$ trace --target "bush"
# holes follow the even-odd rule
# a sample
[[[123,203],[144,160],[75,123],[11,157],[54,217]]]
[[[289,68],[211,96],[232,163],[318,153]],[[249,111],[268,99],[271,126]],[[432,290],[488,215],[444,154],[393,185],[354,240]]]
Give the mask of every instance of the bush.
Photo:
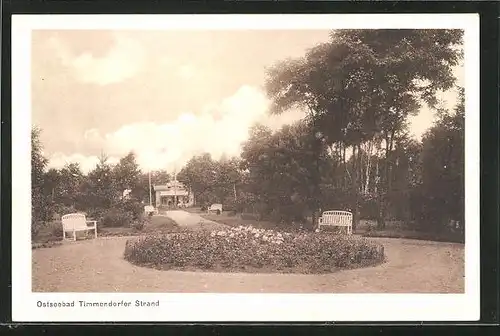
[[[103,227],[127,227],[132,223],[132,219],[130,215],[119,210],[115,209],[111,209],[102,214],[101,225]]]
[[[138,231],[142,231],[144,228],[146,224],[151,222],[151,217],[148,215],[142,215],[140,218],[134,221],[133,222],[131,226],[134,230]]]
[[[60,220],[54,220],[49,222],[39,222],[35,223],[35,230],[32,226],[32,243],[42,243],[62,240],[63,234],[62,224]]]
[[[119,227],[132,227],[130,226],[141,227],[140,223],[144,221],[143,207],[141,203],[135,200],[125,200],[115,204],[112,209],[91,209],[89,212],[89,217],[98,219],[102,227],[114,228]]]
[[[78,212],[76,208],[72,206],[68,206],[63,204],[59,204],[55,206],[55,212],[60,216],[62,216],[67,214],[76,213]]]
[[[39,234],[43,226],[43,222],[36,220],[32,219],[31,226],[31,235],[32,239],[35,239]]]
[[[143,205],[139,202],[133,199],[129,199],[131,200],[125,200],[121,202],[116,205],[116,209],[119,210],[124,213],[131,217],[132,220],[137,220],[142,217],[143,211]]]
[[[372,243],[367,240],[350,236],[312,233],[292,234],[241,226],[221,231],[199,231],[147,236],[127,241],[124,255],[125,259],[135,264],[168,269],[190,267],[213,270],[256,270],[270,272],[323,273],[345,268],[351,268],[376,264],[384,260],[383,247]]]
[[[62,239],[63,237],[63,231],[62,222],[60,221],[53,221],[48,224],[50,231],[53,237],[60,238]]]

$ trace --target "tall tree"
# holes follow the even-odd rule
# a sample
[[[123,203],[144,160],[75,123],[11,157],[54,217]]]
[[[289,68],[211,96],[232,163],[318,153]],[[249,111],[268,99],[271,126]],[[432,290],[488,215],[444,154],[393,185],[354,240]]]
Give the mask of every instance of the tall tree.
[[[206,153],[201,155],[193,157],[181,170],[177,175],[177,179],[191,189],[195,195],[197,203],[211,203],[215,202],[219,203],[224,201],[214,192],[219,185],[218,177],[219,175],[219,168],[216,161],[211,158],[210,154]]]
[[[99,162],[93,170],[89,172],[83,186],[83,191],[86,196],[85,198],[86,202],[85,207],[88,209],[109,209],[114,203],[123,191],[115,188],[113,169],[113,167],[109,164],[107,156],[103,154],[100,158]]]
[[[267,127],[257,126],[251,130],[250,137],[243,147],[242,154],[242,169],[248,172],[245,177],[248,191],[255,195],[255,201],[261,205],[256,210],[265,216],[269,216],[274,220],[278,221],[282,220],[287,221],[293,220],[300,221],[316,207],[316,203],[321,197],[317,190],[310,182],[313,175],[322,174],[325,167],[324,162],[326,155],[326,147],[323,148],[323,160],[319,160],[315,153],[314,147],[317,139],[311,134],[303,121],[291,126],[285,126],[277,132],[272,133]]]
[[[151,185],[152,189],[156,185],[165,185],[170,181],[172,177],[167,171],[163,170],[158,170],[160,171],[142,172],[139,177],[139,185],[137,189],[135,194],[137,199],[145,201],[147,203],[149,203],[149,184],[151,179]],[[151,189],[151,198],[152,204],[155,204],[155,194]]]
[[[394,140],[404,128],[408,115],[416,112],[423,102],[433,106],[437,103],[436,92],[450,88],[454,84],[453,67],[457,65],[463,55],[458,47],[462,40],[462,30],[399,30],[342,30],[332,32],[330,41],[312,49],[301,59],[284,61],[269,69],[266,89],[273,102],[271,112],[278,114],[295,107],[306,109],[311,120],[311,132],[320,134],[328,145],[336,145],[345,164],[347,147],[352,152],[354,169],[359,171],[361,145],[379,136],[385,141],[386,161],[382,184],[377,188],[380,192],[379,205],[380,210],[378,223],[381,228],[385,225],[385,203],[391,183],[391,167],[390,154],[394,147]],[[359,172],[351,175],[352,192],[357,194],[359,189]],[[356,214],[358,200],[356,197],[352,204]]]
[[[114,182],[115,187],[119,193],[123,193],[125,189],[133,191],[131,195],[137,198],[141,196],[140,176],[141,172],[137,163],[135,154],[131,151],[130,153],[120,159],[120,160],[113,170]]]
[[[79,208],[79,203],[82,197],[81,192],[82,184],[85,178],[83,173],[78,163],[69,163],[64,166],[59,172],[60,181],[59,190],[59,196],[58,201],[63,204],[67,206],[71,206]]]
[[[422,190],[424,201],[423,223],[435,229],[441,229],[451,220],[459,221],[463,229],[464,219],[464,190],[465,182],[464,178],[465,152],[464,144],[465,126],[465,101],[464,90],[460,88],[460,101],[453,111],[440,110],[438,121],[423,137],[422,162]]]
[[[51,216],[51,212],[50,203],[43,191],[44,175],[48,161],[43,154],[43,146],[40,139],[41,129],[35,126],[31,131],[31,181],[32,203],[32,208],[31,212],[32,216],[32,234],[36,235],[39,226],[39,222],[46,220]]]

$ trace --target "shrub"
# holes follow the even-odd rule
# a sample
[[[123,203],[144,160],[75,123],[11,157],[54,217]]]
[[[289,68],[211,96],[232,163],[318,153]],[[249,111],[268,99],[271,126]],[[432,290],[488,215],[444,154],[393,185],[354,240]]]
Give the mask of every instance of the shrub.
[[[42,243],[47,242],[58,241],[62,240],[63,234],[62,224],[60,220],[55,220],[48,222],[36,222],[35,232],[32,231],[32,243]]]
[[[106,211],[102,216],[101,223],[102,227],[127,227],[132,223],[132,219],[130,215],[121,211],[117,209],[113,209]]]
[[[64,215],[78,212],[76,208],[73,206],[68,206],[63,204],[59,204],[55,206],[55,211],[59,216],[63,216]]]
[[[53,237],[60,238],[64,237],[63,236],[63,231],[62,222],[60,221],[53,221],[48,224],[50,231]]]
[[[138,231],[142,231],[144,228],[146,224],[151,222],[151,217],[148,215],[142,215],[140,218],[134,221],[133,222],[131,226],[134,230]]]
[[[31,224],[31,235],[32,239],[35,239],[39,234],[43,226],[43,222],[36,220],[32,219]]]
[[[137,220],[142,217],[143,211],[143,205],[139,202],[137,200],[131,199],[129,200],[124,200],[119,203],[116,205],[116,209],[126,214],[131,217],[132,220]]]
[[[371,265],[381,262],[384,258],[383,249],[380,245],[374,244],[363,238],[356,238],[351,236],[310,233],[286,233],[241,226],[221,231],[199,231],[147,236],[128,241],[124,253],[125,259],[136,264],[161,268],[167,268],[190,267],[214,270],[249,270],[256,269],[260,271],[276,272],[320,273],[329,272],[344,268],[350,268]]]

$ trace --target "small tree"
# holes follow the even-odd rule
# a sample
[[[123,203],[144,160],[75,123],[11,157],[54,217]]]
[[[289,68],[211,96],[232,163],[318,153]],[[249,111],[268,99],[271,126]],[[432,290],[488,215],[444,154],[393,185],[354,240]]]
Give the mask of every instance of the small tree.
[[[40,139],[41,129],[35,126],[31,131],[31,181],[32,203],[32,207],[31,211],[32,219],[31,228],[32,236],[36,236],[41,226],[41,222],[49,219],[52,214],[52,209],[50,199],[44,194],[44,177],[45,171],[48,161],[43,154],[43,146]]]
[[[464,158],[465,112],[465,101],[464,90],[460,88],[460,100],[453,112],[444,110],[440,110],[438,122],[423,136],[422,165],[422,183],[421,188],[423,199],[423,223],[424,227],[441,230],[452,220],[460,222],[463,229],[464,221],[464,187],[465,183],[464,176],[465,162]]]

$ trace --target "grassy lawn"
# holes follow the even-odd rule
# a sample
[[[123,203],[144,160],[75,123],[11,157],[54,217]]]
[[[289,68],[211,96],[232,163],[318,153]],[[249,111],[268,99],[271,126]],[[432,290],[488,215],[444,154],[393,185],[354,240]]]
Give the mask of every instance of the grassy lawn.
[[[410,230],[402,230],[392,229],[386,230],[379,230],[367,231],[360,234],[365,237],[390,238],[400,238],[407,239],[426,240],[440,242],[446,242],[463,243],[464,239],[462,235],[458,234],[444,233],[437,233],[425,232]]]
[[[134,236],[161,233],[176,232],[180,230],[178,224],[168,217],[160,216],[153,216],[148,219],[143,229],[142,230],[138,230],[132,227],[115,227],[99,228],[98,237],[123,236]],[[32,248],[49,247],[61,244],[62,240],[62,225],[60,221],[52,221],[47,223],[39,232],[37,236],[32,241]],[[77,232],[77,240],[84,239],[93,238],[93,231],[87,232]],[[97,225],[99,226],[99,221]]]
[[[261,221],[250,215],[247,216],[238,214],[239,215],[232,215],[228,212],[224,211],[221,215],[213,214],[214,213],[208,214],[205,212],[198,211],[191,209],[190,213],[193,212],[208,220],[210,220],[233,227],[244,226],[251,226],[260,229],[275,230],[280,228],[278,224],[268,221]]]
[[[376,230],[376,221],[372,220],[361,220],[354,233],[366,237],[389,238],[397,238],[436,241],[441,242],[450,242],[463,243],[463,236],[458,234],[425,232],[413,230],[400,221],[387,221],[385,230]],[[187,212],[195,213],[207,219],[233,227],[237,227],[241,225],[246,226],[252,226],[256,228],[269,229],[274,230],[281,229],[279,225],[275,223],[267,221],[260,221],[250,215],[231,215],[231,212],[225,211],[220,215],[212,214],[208,214],[202,211],[198,208],[188,208]]]
[[[178,231],[179,227],[173,220],[167,217],[161,216],[151,216],[142,230],[137,230],[133,228],[129,227],[102,228],[98,235],[101,236],[119,236],[138,235],[158,233],[163,233],[174,232]]]

